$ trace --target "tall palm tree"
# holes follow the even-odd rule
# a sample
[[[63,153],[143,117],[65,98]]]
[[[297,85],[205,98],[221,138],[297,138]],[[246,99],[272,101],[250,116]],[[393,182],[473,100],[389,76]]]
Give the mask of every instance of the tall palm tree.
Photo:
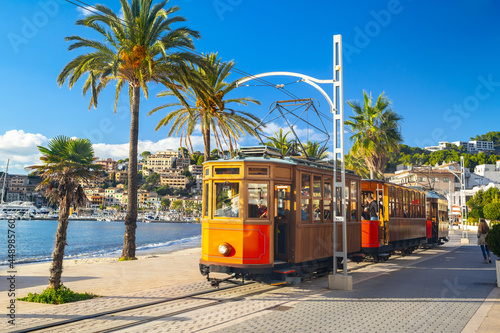
[[[304,146],[303,153],[309,158],[318,159],[320,160],[328,157],[328,147],[325,145],[321,147],[319,142],[308,141]]]
[[[90,89],[91,93],[90,107],[97,107],[99,93],[111,82],[116,82],[115,109],[121,91],[127,85],[130,99],[131,117],[128,175],[128,189],[127,212],[125,219],[125,232],[122,259],[131,259],[135,257],[135,234],[137,215],[137,167],[138,125],[141,89],[148,99],[148,81],[158,82],[175,72],[179,62],[195,58],[187,53],[171,51],[177,47],[194,48],[191,37],[199,38],[198,33],[186,28],[171,29],[170,24],[185,21],[183,17],[170,15],[180,9],[176,7],[164,9],[168,0],[152,5],[152,0],[132,0],[130,5],[127,0],[120,0],[123,12],[123,20],[108,7],[96,4],[95,9],[104,14],[92,14],[75,23],[90,28],[102,36],[103,42],[75,36],[65,38],[73,43],[68,49],[90,48],[91,52],[80,55],[67,64],[56,80],[61,87],[67,79],[70,89],[85,74],[89,74],[83,86],[84,96]]]
[[[352,152],[349,152],[349,153],[345,155],[345,169],[349,169],[354,171],[364,179],[368,179],[370,176],[370,172],[363,157],[355,156],[357,155],[352,154]]]
[[[85,204],[87,199],[81,184],[100,174],[99,170],[102,166],[94,164],[94,153],[91,142],[87,139],[73,139],[63,136],[59,136],[49,141],[47,148],[39,146],[37,147],[42,154],[41,160],[44,164],[28,167],[42,177],[43,181],[39,185],[36,190],[44,190],[46,195],[52,204],[59,203],[59,214],[54,251],[52,255],[53,261],[50,269],[49,288],[59,289],[61,283],[62,267],[65,248],[69,214],[71,208],[75,209]]]
[[[286,132],[288,133],[283,134],[283,130],[281,127],[279,131],[275,132],[274,137],[270,137],[268,142],[265,143],[266,146],[273,147],[281,150],[281,154],[284,156],[287,155],[293,144],[293,140],[288,140],[287,137],[291,132],[292,131]]]
[[[201,130],[204,142],[204,155],[205,161],[210,160],[210,142],[213,135],[218,151],[224,151],[224,145],[231,154],[236,150],[238,141],[247,134],[256,135],[255,129],[259,123],[260,119],[250,113],[236,110],[228,105],[234,104],[246,106],[249,102],[261,105],[257,100],[246,97],[227,97],[237,86],[238,79],[227,84],[226,80],[236,63],[232,61],[224,62],[217,57],[217,53],[211,53],[202,56],[197,65],[191,62],[178,71],[176,76],[172,77],[170,81],[164,80],[163,82],[169,89],[158,94],[158,97],[175,96],[179,102],[162,105],[153,109],[149,114],[171,107],[180,107],[168,113],[156,126],[157,131],[163,126],[171,125],[168,136],[180,136],[181,146],[186,146],[193,152],[192,142],[190,138],[197,124],[201,124]],[[178,89],[175,84],[181,85]]]
[[[371,97],[363,90],[364,104],[362,107],[359,102],[347,102],[351,107],[355,115],[345,122],[345,125],[349,126],[354,134],[351,138],[354,143],[350,151],[356,156],[363,156],[370,172],[370,179],[383,173],[389,152],[397,152],[399,148],[399,144],[402,140],[400,124],[403,118],[391,109],[390,105],[391,103],[384,95],[384,93],[380,94],[374,106]]]

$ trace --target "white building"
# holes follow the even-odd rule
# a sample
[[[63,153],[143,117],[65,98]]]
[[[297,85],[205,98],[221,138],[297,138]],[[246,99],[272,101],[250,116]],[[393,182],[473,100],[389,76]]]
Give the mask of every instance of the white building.
[[[160,151],[155,154],[150,155],[147,159],[145,165],[144,163],[144,167],[154,172],[159,173],[172,168],[172,166],[178,157],[178,152],[173,150],[169,150],[165,151]]]
[[[443,150],[448,149],[449,145],[452,144],[459,147],[465,147],[468,153],[477,153],[483,151],[494,151],[493,141],[479,141],[473,140],[475,141],[467,141],[469,142],[464,141],[446,142],[448,141],[439,142],[438,146],[433,146],[425,147],[424,149],[434,152],[435,151]]]

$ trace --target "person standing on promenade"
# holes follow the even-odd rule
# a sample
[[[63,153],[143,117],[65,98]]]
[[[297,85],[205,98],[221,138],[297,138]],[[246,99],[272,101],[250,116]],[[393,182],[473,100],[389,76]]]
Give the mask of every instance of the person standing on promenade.
[[[491,263],[490,253],[486,242],[486,237],[489,230],[489,228],[484,218],[481,218],[479,223],[477,235],[478,239],[478,244],[481,248],[484,259],[484,263]]]
[[[370,220],[378,220],[378,214],[379,216],[378,209],[378,205],[376,201],[374,201],[372,196],[370,194],[367,199],[369,206],[369,214]]]

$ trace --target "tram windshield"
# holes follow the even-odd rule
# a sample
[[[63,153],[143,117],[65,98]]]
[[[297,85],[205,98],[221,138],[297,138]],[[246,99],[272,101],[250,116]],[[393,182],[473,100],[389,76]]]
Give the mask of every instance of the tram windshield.
[[[217,217],[239,217],[239,183],[233,182],[227,182],[223,183],[215,183],[216,198],[215,203],[216,206],[214,216]]]

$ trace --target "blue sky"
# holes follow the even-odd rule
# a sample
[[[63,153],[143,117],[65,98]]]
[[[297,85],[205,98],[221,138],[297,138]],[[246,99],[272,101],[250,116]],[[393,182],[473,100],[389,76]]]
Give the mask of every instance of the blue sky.
[[[320,79],[332,78],[332,39],[335,34],[343,35],[344,51],[344,97],[346,101],[360,99],[364,89],[376,97],[383,91],[392,101],[394,110],[403,116],[402,132],[405,144],[422,147],[442,141],[468,140],[473,135],[499,130],[500,116],[500,68],[498,64],[500,49],[499,2],[492,0],[460,1],[332,1],[170,0],[169,6],[176,5],[182,9],[176,13],[187,19],[186,25],[200,32],[202,38],[195,42],[198,52],[217,52],[225,60],[235,59],[238,69],[253,74],[274,71],[298,72]],[[67,86],[57,87],[56,78],[65,64],[78,55],[78,51],[68,52],[64,37],[74,35],[93,37],[90,31],[73,23],[84,15],[82,11],[62,0],[25,0],[5,2],[0,28],[2,47],[0,58],[2,103],[0,109],[0,170],[4,169],[6,159],[11,158],[11,172],[24,173],[23,167],[38,162],[37,145],[45,145],[49,139],[61,134],[92,139],[98,157],[126,158],[128,153],[130,119],[126,95],[120,99],[118,114],[113,113],[113,86],[102,94],[97,109],[88,110],[89,96],[82,98],[81,83],[69,90]],[[147,116],[149,110],[167,101],[154,97],[162,88],[151,84],[149,101],[142,98],[140,124],[140,150],[159,150],[178,147],[178,139],[166,139],[166,129],[153,131],[162,115]],[[266,115],[272,102],[290,98],[281,92],[271,87],[252,86],[238,88],[237,95],[254,97],[262,102],[262,106],[252,106],[245,109],[262,117]],[[321,112],[329,113],[326,101],[313,89],[302,83],[286,85],[287,90],[301,98],[316,98]],[[292,83],[296,79],[288,77],[266,78],[274,84]],[[99,1],[119,12],[119,0]],[[195,148],[203,149],[198,132],[194,137]],[[353,114],[346,104],[345,117]],[[324,89],[331,94],[332,86],[324,85]],[[257,141],[243,140],[242,144],[251,144]],[[275,122],[273,129],[283,125]],[[235,74],[233,80],[242,77]]]

